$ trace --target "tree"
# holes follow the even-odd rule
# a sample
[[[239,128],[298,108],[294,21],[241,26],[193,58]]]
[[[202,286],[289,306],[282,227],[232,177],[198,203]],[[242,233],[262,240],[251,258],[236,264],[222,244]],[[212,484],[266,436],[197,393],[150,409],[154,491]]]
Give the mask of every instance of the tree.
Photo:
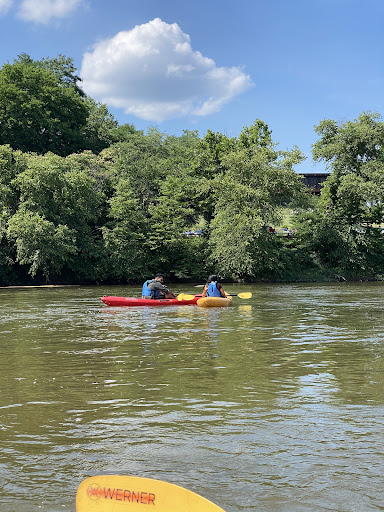
[[[20,63],[33,66],[47,71],[56,76],[62,86],[72,88],[82,97],[86,96],[83,90],[79,87],[78,83],[82,81],[80,77],[75,74],[78,69],[74,66],[73,59],[60,54],[55,58],[44,58],[40,60],[33,60],[27,53],[22,53],[13,63]]]
[[[108,110],[106,105],[95,101],[91,97],[87,96],[84,101],[88,111],[88,114],[85,126],[83,128],[83,134],[84,138],[83,145],[83,149],[87,149],[97,153],[108,147],[114,140],[114,134],[118,127],[118,123],[114,118],[114,117]]]
[[[212,233],[209,242],[211,253],[211,260],[216,269],[224,276],[234,278],[259,277],[272,274],[279,265],[276,244],[281,243],[268,233],[266,226],[279,221],[283,207],[290,203],[294,204],[304,200],[303,187],[300,178],[293,170],[293,166],[303,160],[303,156],[297,148],[289,152],[276,151],[268,126],[258,119],[252,127],[246,127],[240,135],[235,148],[222,158],[224,174],[218,175],[214,181],[216,201],[214,215],[210,228]]]
[[[46,58],[39,60],[34,60],[24,52],[15,60],[13,65],[4,65],[0,72],[0,143],[9,143],[13,148],[43,154],[50,151],[63,156],[82,150],[90,150],[97,154],[119,138],[115,134],[118,124],[105,104],[98,103],[84,93],[80,86],[81,79],[76,73],[73,59],[60,55],[56,58]]]
[[[127,123],[127,124],[117,126],[116,128],[111,134],[112,143],[128,141],[131,137],[132,135],[138,133],[136,134],[144,135],[144,132],[141,130],[136,130],[133,124],[131,124]]]
[[[108,201],[110,206],[109,216],[109,220],[103,228],[103,237],[111,272],[115,279],[125,279],[141,277],[145,277],[148,267],[150,257],[149,250],[146,240],[148,231],[148,220],[146,214],[140,207],[140,201],[136,194],[128,177],[120,179],[116,185],[112,198]]]
[[[22,265],[29,265],[29,272],[33,278],[39,270],[47,279],[53,274],[59,273],[72,255],[77,252],[75,241],[74,231],[62,224],[55,225],[44,217],[25,208],[20,208],[16,214],[11,218],[8,224],[8,238],[15,240],[17,255],[17,261]]]
[[[384,125],[379,114],[373,113],[363,113],[356,120],[340,123],[325,118],[315,129],[320,138],[313,146],[313,155],[315,160],[325,162],[331,174],[324,186],[316,217],[316,229],[310,243],[323,262],[341,272],[352,274],[372,274],[383,271],[383,256],[384,242],[377,228],[384,220]]]
[[[22,62],[17,62],[12,65],[6,63],[0,71],[0,144],[10,144],[12,148],[43,154],[50,151],[60,155],[66,155],[81,149],[83,145],[82,131],[87,121],[88,111],[86,104],[73,87],[63,87],[59,78],[47,70]]]
[[[142,277],[157,271],[160,267],[163,272],[180,276],[190,274],[188,269],[182,270],[180,266],[181,259],[185,262],[188,258],[184,258],[186,247],[181,235],[187,224],[196,219],[199,214],[193,201],[196,188],[195,182],[190,176],[190,165],[199,140],[196,132],[186,132],[180,137],[168,136],[153,128],[145,135],[141,132],[131,129],[129,125],[123,130],[118,130],[123,140],[102,153],[110,156],[115,163],[114,192],[110,201],[112,220],[103,232],[114,263],[119,268],[118,277]]]
[[[22,265],[28,265],[30,274],[34,276],[39,273],[48,278],[66,271],[71,271],[78,277],[96,279],[95,267],[101,273],[103,254],[102,227],[99,222],[99,216],[104,214],[102,206],[104,199],[104,191],[93,177],[90,169],[97,157],[93,155],[72,155],[65,158],[49,153],[44,156],[29,155],[27,168],[15,177],[11,185],[18,189],[19,203],[16,212],[8,220],[7,237],[15,246],[17,254],[16,261]]]
[[[13,183],[13,181],[18,175],[26,170],[27,166],[27,156],[20,151],[14,151],[9,145],[0,146],[0,207],[5,215],[9,216],[15,213],[18,203],[18,193]]]
[[[16,187],[14,184],[14,179],[27,168],[27,157],[21,151],[13,151],[10,146],[0,146],[0,283],[15,282],[17,279],[17,272],[14,264],[16,257],[14,247],[8,243],[7,234],[8,223],[11,217],[16,213],[19,202],[19,195]]]

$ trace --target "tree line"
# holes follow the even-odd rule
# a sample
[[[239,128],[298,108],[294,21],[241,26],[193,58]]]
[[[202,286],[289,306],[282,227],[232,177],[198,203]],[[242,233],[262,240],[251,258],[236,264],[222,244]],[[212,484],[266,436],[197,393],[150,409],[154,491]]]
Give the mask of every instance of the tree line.
[[[313,146],[313,159],[325,162],[331,172],[319,198],[309,195],[294,167],[305,158],[297,147],[284,151],[278,150],[267,123],[257,120],[235,137],[208,130],[202,138],[196,131],[184,131],[181,136],[168,135],[152,127],[145,134],[130,124],[119,125],[105,106],[84,94],[72,60],[61,55],[54,59],[33,60],[23,53],[11,64],[4,64],[0,72],[0,285],[49,282],[66,283],[137,282],[160,271],[172,279],[198,281],[213,271],[224,279],[252,281],[293,281],[333,279],[335,275],[348,279],[380,279],[384,272],[384,238],[379,228],[383,220],[384,168],[384,125],[378,113],[363,113],[357,119],[343,123],[323,119],[315,129],[320,139]],[[287,210],[291,212],[297,234],[289,239],[274,236],[267,227],[280,225]],[[184,237],[185,230],[203,228],[203,237]]]

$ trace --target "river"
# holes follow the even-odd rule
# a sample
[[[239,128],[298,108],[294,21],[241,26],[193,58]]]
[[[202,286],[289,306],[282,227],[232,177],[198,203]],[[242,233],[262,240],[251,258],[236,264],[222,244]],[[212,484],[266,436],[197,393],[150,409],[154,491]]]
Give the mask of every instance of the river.
[[[0,399],[0,512],[42,512],[75,511],[76,488],[83,479],[97,474],[126,474],[159,479],[186,487],[221,506],[226,512],[256,511],[261,512],[366,512],[384,510],[384,283],[331,283],[323,284],[227,285],[229,293],[252,291],[252,299],[233,298],[233,306],[226,308],[204,308],[185,306],[147,308],[107,307],[99,300],[102,295],[139,296],[139,288],[127,286],[100,287],[0,288],[0,348],[1,352]],[[190,285],[172,287],[178,292],[193,293],[198,289]]]

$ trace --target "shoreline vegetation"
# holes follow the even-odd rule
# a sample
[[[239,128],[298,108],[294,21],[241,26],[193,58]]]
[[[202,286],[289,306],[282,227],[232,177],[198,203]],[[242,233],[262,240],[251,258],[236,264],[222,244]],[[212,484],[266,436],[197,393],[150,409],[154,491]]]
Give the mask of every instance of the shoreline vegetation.
[[[353,277],[348,279],[343,276],[339,276],[335,275],[333,278],[326,276],[317,279],[299,280],[300,279],[286,281],[282,280],[269,281],[265,280],[255,281],[239,281],[222,279],[223,284],[229,285],[230,284],[252,285],[273,284],[294,284],[323,283],[340,282],[338,283],[375,282],[379,282],[384,281],[384,278],[380,276],[368,277]],[[70,288],[93,287],[120,286],[137,286],[141,287],[142,283],[138,281],[134,282],[117,283],[113,282],[69,284],[29,284],[7,285],[0,285],[0,289],[23,289]],[[167,284],[171,287],[178,285],[189,285],[196,288],[203,288],[205,284],[195,285],[194,282],[186,281],[167,281]]]
[[[354,120],[341,123],[324,118],[315,128],[318,140],[313,146],[313,160],[324,162],[330,174],[319,196],[310,195],[294,168],[305,159],[299,148],[279,151],[267,123],[258,119],[235,138],[210,130],[202,137],[195,131],[184,131],[181,136],[168,135],[153,127],[144,132],[129,124],[119,125],[106,107],[84,94],[72,60],[61,55],[54,59],[33,60],[24,53],[11,64],[5,64],[0,70],[0,287],[137,284],[161,271],[170,283],[194,283],[213,272],[224,282],[259,283],[382,280],[384,275],[384,124],[379,114],[366,112]],[[292,228],[293,236],[277,236],[274,228]]]

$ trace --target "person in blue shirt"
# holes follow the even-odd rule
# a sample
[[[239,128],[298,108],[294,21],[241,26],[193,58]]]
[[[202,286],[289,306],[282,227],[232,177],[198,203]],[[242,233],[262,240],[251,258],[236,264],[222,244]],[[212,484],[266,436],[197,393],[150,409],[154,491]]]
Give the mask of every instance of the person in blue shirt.
[[[156,274],[155,278],[147,281],[143,284],[142,293],[142,298],[149,299],[157,299],[172,298],[176,298],[176,295],[174,294],[163,284],[164,280],[164,276],[161,274]]]
[[[226,295],[222,286],[218,281],[218,277],[215,275],[210,275],[207,282],[205,285],[202,296],[205,297],[226,297]]]

